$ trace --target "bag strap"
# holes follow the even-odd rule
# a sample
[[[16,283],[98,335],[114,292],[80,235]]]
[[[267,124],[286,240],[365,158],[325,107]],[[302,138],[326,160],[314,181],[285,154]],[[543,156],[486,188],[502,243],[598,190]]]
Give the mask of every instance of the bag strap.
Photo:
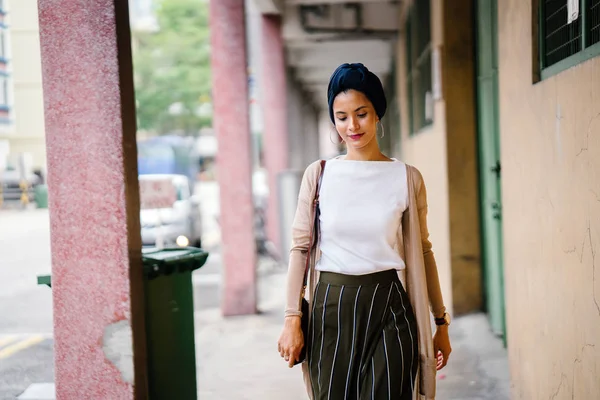
[[[319,197],[322,180],[326,163],[325,159],[320,161],[321,168],[318,180],[317,181],[315,193],[312,206],[314,219],[311,228],[309,246],[307,254],[303,282],[303,287],[301,295],[303,299],[307,283],[310,267],[310,262],[312,257],[312,253],[316,248],[319,237]]]

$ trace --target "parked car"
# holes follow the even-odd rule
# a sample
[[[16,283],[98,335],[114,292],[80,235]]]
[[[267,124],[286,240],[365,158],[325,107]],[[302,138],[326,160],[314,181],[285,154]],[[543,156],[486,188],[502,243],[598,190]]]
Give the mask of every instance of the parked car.
[[[139,176],[139,181],[158,181],[171,180],[176,192],[176,199],[170,207],[164,208],[154,208],[142,209],[140,213],[142,244],[146,246],[155,246],[158,240],[162,240],[163,246],[173,246],[184,247],[188,246],[201,247],[202,243],[202,222],[199,198],[191,194],[189,180],[186,176],[177,174],[148,174]]]

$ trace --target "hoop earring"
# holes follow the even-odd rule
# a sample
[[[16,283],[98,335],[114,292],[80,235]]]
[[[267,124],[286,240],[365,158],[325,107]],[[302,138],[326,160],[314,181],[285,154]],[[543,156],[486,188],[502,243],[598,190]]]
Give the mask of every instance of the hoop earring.
[[[336,133],[338,137],[338,142],[336,143],[332,138],[331,132],[330,130],[329,138],[331,142],[335,145],[339,145],[340,143],[339,139],[339,135],[335,129],[334,130]]]
[[[385,132],[383,124],[382,125],[381,121],[378,121],[379,125],[380,127],[381,125],[381,136],[377,135],[381,138],[383,138],[385,136]]]

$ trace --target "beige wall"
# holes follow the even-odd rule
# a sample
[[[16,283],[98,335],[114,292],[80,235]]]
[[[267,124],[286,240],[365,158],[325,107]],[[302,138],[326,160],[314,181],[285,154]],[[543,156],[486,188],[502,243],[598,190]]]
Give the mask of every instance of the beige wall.
[[[473,71],[472,25],[465,17],[465,9],[471,4],[472,0],[456,0],[452,2],[437,0],[431,2],[432,22],[432,47],[441,53],[442,98],[435,102],[433,124],[414,135],[409,135],[409,124],[406,77],[405,34],[401,33],[397,48],[397,79],[402,132],[401,157],[408,163],[415,165],[422,173],[427,184],[429,208],[428,221],[446,304],[448,308],[458,314],[480,309],[482,304],[478,204],[478,192],[476,167],[474,82]],[[444,24],[444,19],[461,19],[461,24]],[[401,27],[404,27],[405,11],[401,17]]]
[[[532,7],[529,0],[503,0],[499,10],[499,67],[503,209],[505,257],[506,304],[510,365],[514,399],[599,399],[600,393],[600,56],[538,83],[532,85]]]

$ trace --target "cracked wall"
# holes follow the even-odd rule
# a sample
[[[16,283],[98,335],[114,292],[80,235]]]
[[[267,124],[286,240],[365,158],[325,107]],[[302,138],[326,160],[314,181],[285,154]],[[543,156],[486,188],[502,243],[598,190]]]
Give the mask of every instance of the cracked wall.
[[[506,303],[509,355],[514,399],[593,399],[600,398],[600,224],[600,57],[594,58],[538,83],[532,83],[532,50],[535,46],[532,28],[533,7],[531,1],[507,0],[498,9],[499,48],[500,121],[502,149]]]

